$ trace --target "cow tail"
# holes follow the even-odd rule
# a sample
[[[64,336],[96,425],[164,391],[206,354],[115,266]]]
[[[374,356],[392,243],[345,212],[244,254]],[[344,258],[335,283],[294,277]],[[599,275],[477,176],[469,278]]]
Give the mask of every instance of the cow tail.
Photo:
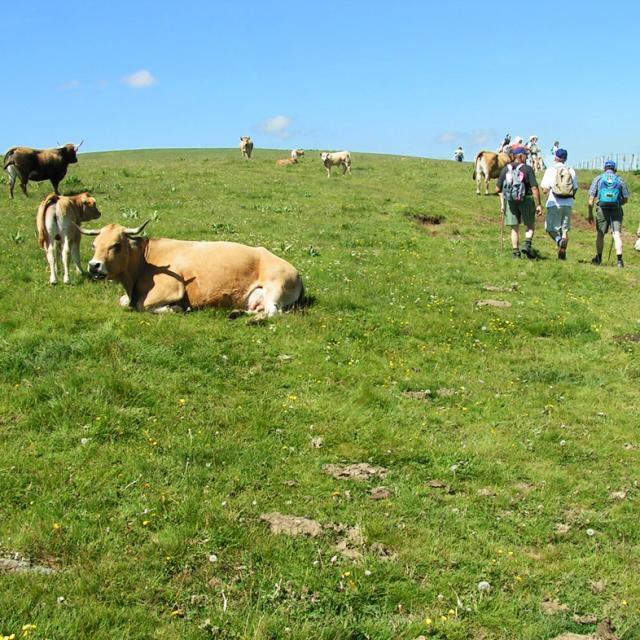
[[[38,237],[38,241],[41,248],[45,249],[46,237],[46,229],[45,224],[46,210],[52,203],[57,202],[59,197],[53,193],[47,196],[40,204],[37,211],[36,222]]]
[[[4,157],[4,164],[3,169],[5,170],[10,166],[14,164],[14,160],[13,157],[9,158],[10,155],[11,157],[16,148],[12,148],[7,151],[7,152]]]
[[[481,154],[482,153],[478,153],[475,159],[474,166],[473,175],[472,179],[474,180],[476,179],[477,171],[478,159],[480,158]]]

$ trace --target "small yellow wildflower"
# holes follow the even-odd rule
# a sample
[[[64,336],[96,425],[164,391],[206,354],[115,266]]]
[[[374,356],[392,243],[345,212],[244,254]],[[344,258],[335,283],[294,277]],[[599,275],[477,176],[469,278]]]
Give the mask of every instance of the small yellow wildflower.
[[[179,399],[179,404],[181,405],[185,405],[186,403],[186,399],[182,398]]]
[[[148,520],[144,520],[142,523],[143,526],[148,526],[150,523],[150,521]]]
[[[455,613],[456,612],[452,609],[449,609],[448,612],[449,615],[454,615]]]
[[[447,616],[443,615],[442,616],[441,614],[440,619],[442,622],[446,622],[448,620]]]
[[[52,526],[53,529],[55,530],[59,530],[61,526],[59,523],[55,522],[54,522]]]
[[[432,625],[432,619],[430,618],[426,618],[425,623],[425,624],[429,626]]]

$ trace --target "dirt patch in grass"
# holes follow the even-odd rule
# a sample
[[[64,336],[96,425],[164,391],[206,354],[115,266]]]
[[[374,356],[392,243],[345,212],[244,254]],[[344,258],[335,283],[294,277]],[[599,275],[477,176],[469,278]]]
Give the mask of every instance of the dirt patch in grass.
[[[561,613],[565,613],[569,611],[569,607],[565,604],[560,603],[558,600],[546,600],[541,603],[541,609],[544,614],[549,615],[556,615]]]
[[[640,334],[633,333],[631,334],[625,334],[613,336],[612,340],[616,342],[640,342]]]
[[[512,306],[511,302],[506,301],[490,299],[485,300],[478,300],[475,305],[479,307],[484,307],[488,306],[496,308],[508,308]]]
[[[420,224],[425,226],[429,226],[438,225],[442,223],[447,219],[444,215],[435,214],[437,215],[415,214],[410,214],[411,218]]]
[[[56,573],[55,569],[46,566],[34,564],[29,560],[17,554],[12,554],[5,556],[0,556],[0,574],[7,573],[30,573],[35,574],[48,575]]]
[[[563,634],[552,639],[553,640],[619,640],[614,632],[615,630],[610,620],[605,618],[597,627],[595,633],[586,635],[582,634],[568,633]]]
[[[349,465],[331,464],[327,464],[323,465],[322,470],[327,474],[332,476],[337,479],[344,480],[366,481],[375,478],[385,479],[387,472],[386,468],[373,466],[367,463],[358,463]]]
[[[284,534],[292,536],[307,535],[311,537],[316,537],[322,533],[322,525],[318,522],[309,518],[287,515],[276,512],[262,514],[260,517],[261,520],[269,523],[271,532],[276,535],[280,534]]]

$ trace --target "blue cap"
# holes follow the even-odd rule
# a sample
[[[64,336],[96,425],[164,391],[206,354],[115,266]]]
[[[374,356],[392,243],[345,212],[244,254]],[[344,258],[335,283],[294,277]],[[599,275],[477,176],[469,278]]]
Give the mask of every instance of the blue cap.
[[[555,153],[555,157],[560,160],[566,160],[568,156],[568,152],[564,149],[559,149],[561,148],[557,149]]]
[[[605,170],[609,169],[614,170],[616,169],[616,163],[612,160],[607,160],[604,164],[604,168]]]
[[[521,146],[517,146],[517,147],[512,148],[511,152],[513,156],[514,155],[528,155],[528,153],[527,149]]]

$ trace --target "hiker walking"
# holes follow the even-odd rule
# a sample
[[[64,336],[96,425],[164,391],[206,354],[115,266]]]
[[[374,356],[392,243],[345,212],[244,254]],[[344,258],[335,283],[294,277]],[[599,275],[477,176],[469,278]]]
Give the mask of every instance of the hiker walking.
[[[508,132],[505,136],[498,149],[498,153],[499,153],[503,152],[508,153],[508,148],[510,147],[511,143],[511,136]]]
[[[553,165],[547,168],[540,184],[542,191],[549,196],[546,203],[547,212],[545,223],[545,230],[549,236],[555,243],[558,249],[558,259],[566,260],[566,253],[568,242],[568,233],[571,227],[571,216],[578,187],[577,177],[574,168],[566,166],[567,151],[559,148],[555,154]]]
[[[530,259],[534,259],[535,255],[532,248],[532,244],[535,228],[535,215],[540,215],[542,210],[538,185],[534,171],[526,162],[528,152],[524,147],[518,146],[511,149],[514,161],[504,167],[500,173],[497,183],[496,190],[500,195],[501,207],[501,213],[504,217],[504,224],[511,228],[511,241],[513,257],[518,259],[521,255],[519,245],[519,224],[524,224],[526,228],[524,246],[522,252]]]
[[[588,223],[593,224],[593,204],[597,199],[596,228],[596,255],[591,262],[595,265],[600,265],[602,261],[602,254],[605,234],[611,229],[616,249],[618,269],[624,267],[622,255],[622,247],[621,228],[623,217],[622,205],[627,204],[629,193],[626,183],[616,173],[616,163],[612,160],[607,160],[604,164],[604,173],[595,177],[589,190],[588,211]]]
[[[459,162],[462,162],[464,158],[464,153],[463,148],[460,146],[455,150],[454,155],[454,159]]]

